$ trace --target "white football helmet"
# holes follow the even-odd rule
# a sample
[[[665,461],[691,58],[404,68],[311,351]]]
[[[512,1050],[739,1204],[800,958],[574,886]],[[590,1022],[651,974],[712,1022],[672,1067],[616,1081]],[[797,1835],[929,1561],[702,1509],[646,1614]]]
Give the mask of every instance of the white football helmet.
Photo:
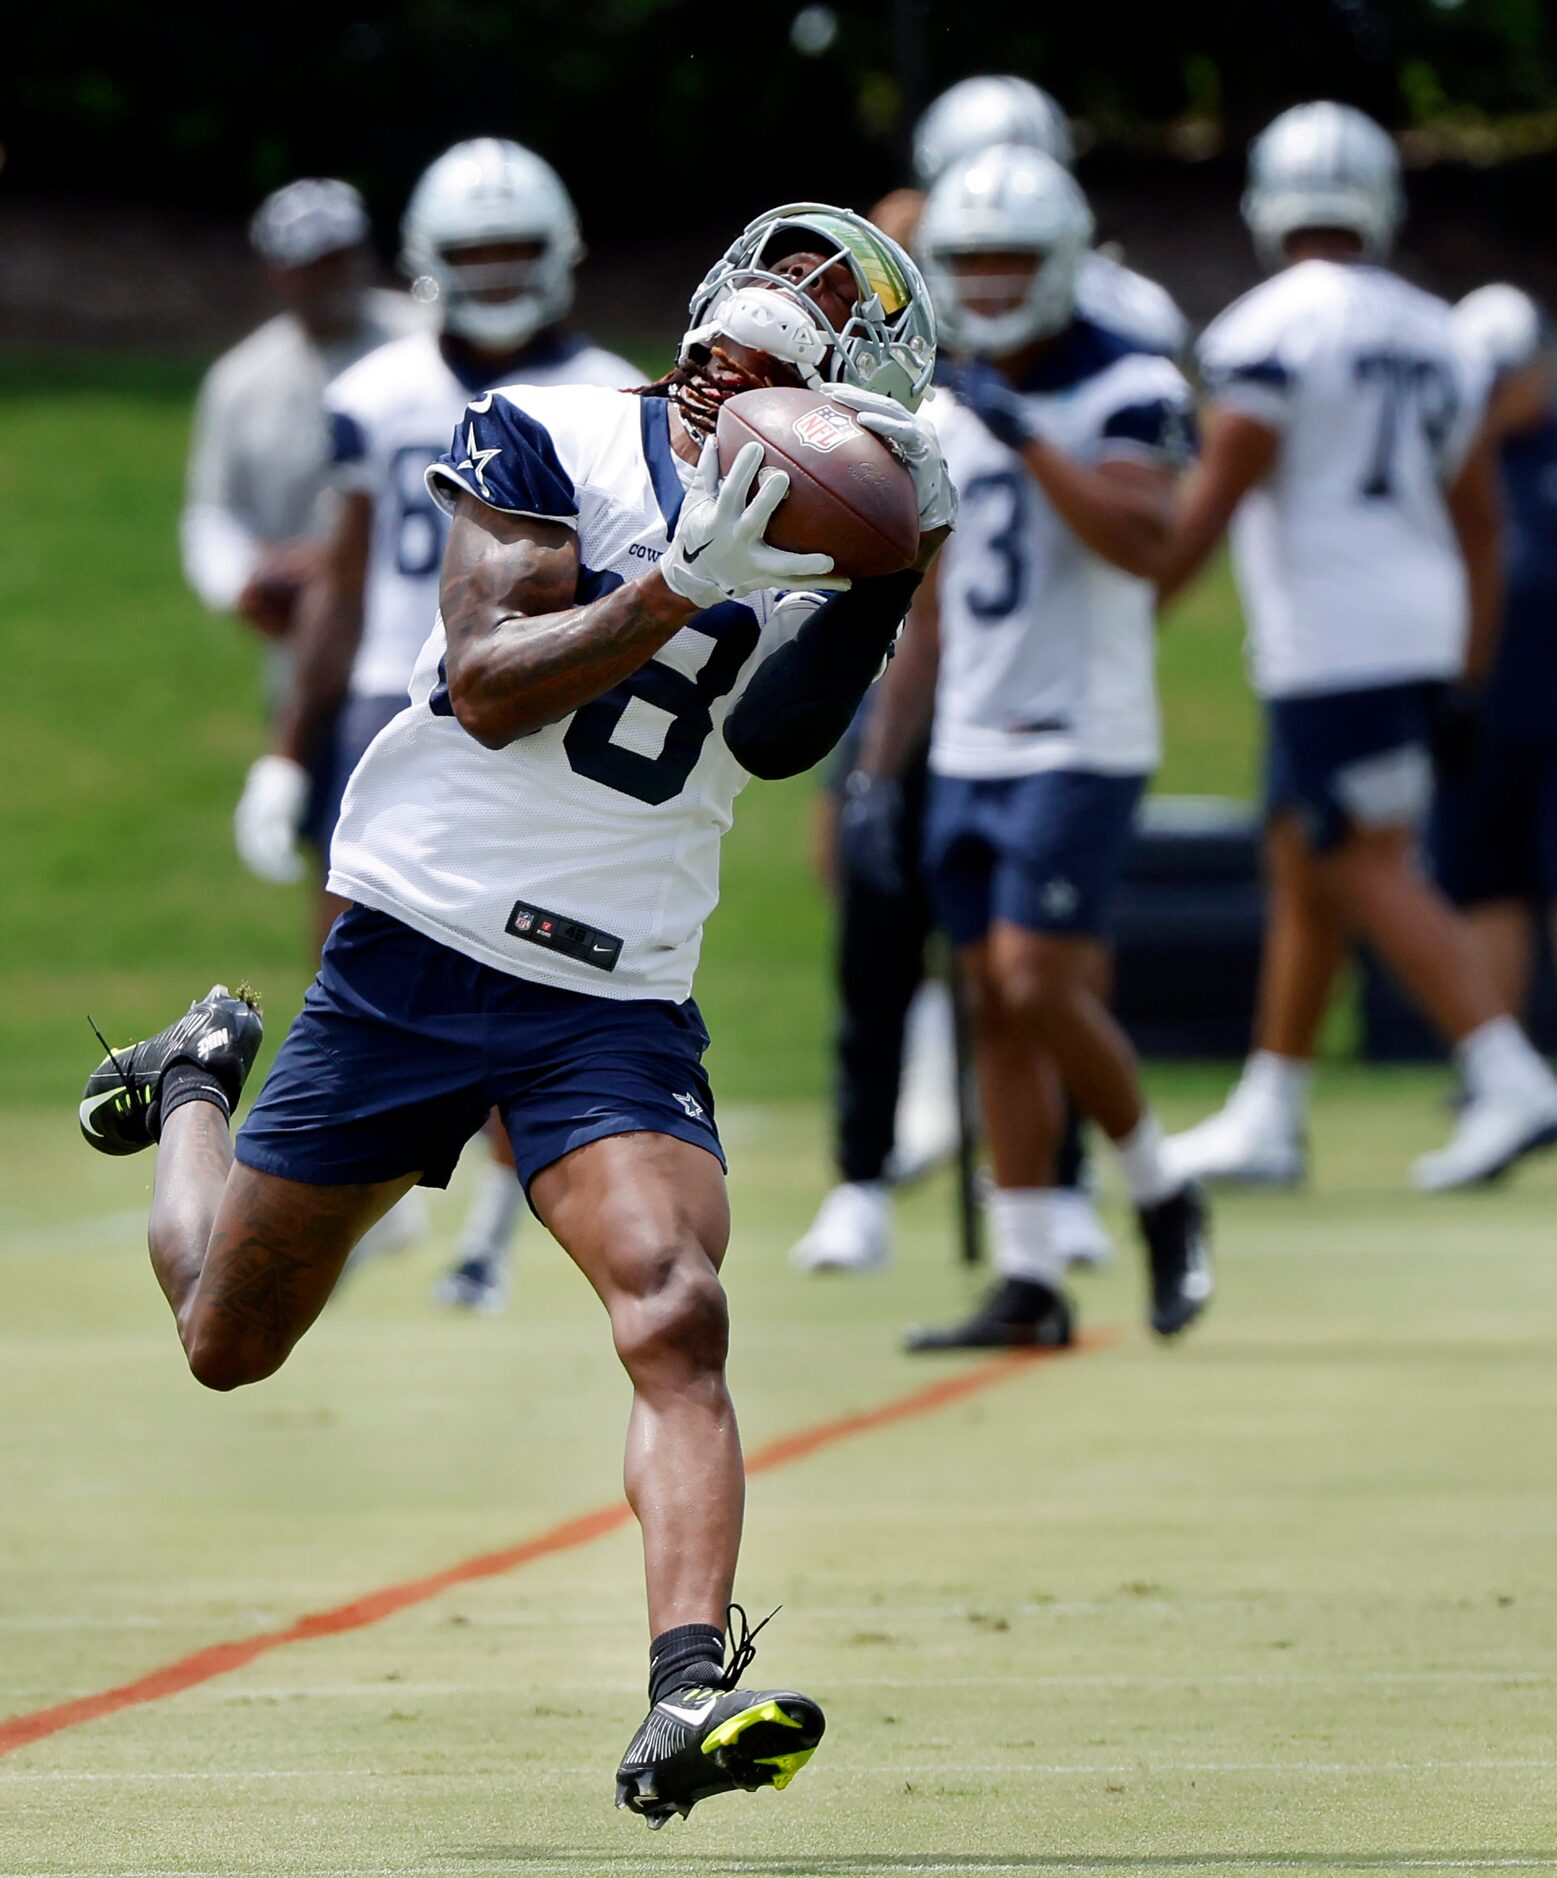
[[[752,221],[700,283],[689,303],[690,324],[679,351],[681,364],[719,336],[747,344],[791,365],[804,383],[817,389],[830,382],[848,383],[892,398],[911,412],[919,406],[932,379],[936,352],[936,326],[930,295],[915,264],[898,244],[854,211],[815,203],[797,203],[777,208]],[[852,274],[857,296],[848,318],[836,327],[808,290],[840,262]],[[802,280],[792,282],[772,270],[785,256],[804,251],[819,251],[827,258]]]
[[[921,116],[913,133],[913,163],[919,186],[928,190],[956,161],[997,144],[1015,144],[1037,149],[1068,169],[1075,157],[1067,116],[1051,96],[1022,77],[986,76],[962,80],[937,97]]]
[[[516,348],[567,312],[573,297],[573,270],[584,253],[574,208],[560,177],[540,156],[511,141],[480,137],[454,146],[431,164],[413,190],[402,224],[403,265],[413,278],[415,297],[437,303],[445,329],[486,347]],[[460,249],[494,242],[534,242],[542,245],[535,259],[491,264],[459,263]],[[477,297],[500,288],[507,290],[499,300]]]
[[[1399,158],[1393,139],[1374,121],[1355,108],[1326,101],[1295,106],[1277,117],[1252,143],[1242,213],[1262,262],[1273,268],[1283,264],[1285,238],[1302,228],[1346,229],[1359,237],[1368,260],[1387,257],[1404,213]]]
[[[1077,182],[1056,160],[1033,148],[1003,143],[954,163],[929,191],[917,238],[934,301],[948,341],[976,353],[1000,357],[1060,330],[1073,317],[1078,270],[1094,235],[1093,215]],[[985,279],[954,270],[955,259],[982,253],[1032,253],[1035,262],[1020,295],[1008,309],[996,314],[975,312],[968,301],[999,295],[1014,284],[1006,275]]]

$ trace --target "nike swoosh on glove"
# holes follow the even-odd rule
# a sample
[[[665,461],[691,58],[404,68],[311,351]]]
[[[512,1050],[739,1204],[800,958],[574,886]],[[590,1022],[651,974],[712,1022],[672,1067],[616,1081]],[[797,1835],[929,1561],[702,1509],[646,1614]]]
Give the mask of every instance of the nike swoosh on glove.
[[[765,589],[846,590],[849,580],[832,574],[834,563],[830,555],[789,552],[769,545],[764,538],[766,527],[790,488],[784,472],[762,468],[763,447],[754,441],[741,448],[721,482],[716,439],[710,437],[702,450],[696,475],[683,503],[673,539],[658,568],[671,590],[703,609]]]

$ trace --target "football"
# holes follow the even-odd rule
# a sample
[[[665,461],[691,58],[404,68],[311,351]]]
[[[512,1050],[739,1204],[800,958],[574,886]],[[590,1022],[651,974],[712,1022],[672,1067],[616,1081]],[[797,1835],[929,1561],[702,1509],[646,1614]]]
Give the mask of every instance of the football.
[[[919,546],[918,508],[912,476],[881,440],[860,425],[855,414],[845,406],[806,388],[772,387],[739,393],[720,407],[716,432],[721,473],[726,472],[741,448],[754,440],[763,446],[765,465],[786,472],[791,486],[767,528],[765,539],[772,545],[792,552],[831,554],[837,572],[852,578],[869,578],[897,572],[911,565]]]

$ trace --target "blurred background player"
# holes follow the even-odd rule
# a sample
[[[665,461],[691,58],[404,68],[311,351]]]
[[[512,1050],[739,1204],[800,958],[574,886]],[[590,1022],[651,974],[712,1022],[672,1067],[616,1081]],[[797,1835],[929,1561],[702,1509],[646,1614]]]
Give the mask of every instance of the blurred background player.
[[[1250,635],[1254,683],[1267,707],[1269,909],[1253,1055],[1223,1111],[1172,1142],[1174,1165],[1192,1177],[1288,1182],[1302,1177],[1309,1062],[1350,936],[1360,933],[1454,1050],[1469,1096],[1449,1146],[1415,1163],[1415,1184],[1433,1190],[1480,1182],[1557,1135],[1557,1084],[1509,1013],[1454,912],[1419,868],[1414,837],[1429,808],[1432,740],[1459,715],[1444,694],[1459,678],[1485,678],[1496,633],[1500,583],[1496,500],[1489,451],[1476,443],[1486,381],[1454,333],[1448,307],[1383,268],[1404,208],[1394,143],[1374,122],[1350,107],[1318,102],[1284,112],[1254,143],[1243,211],[1262,261],[1277,272],[1212,323],[1199,347],[1210,403],[1202,464],[1190,482],[1162,588],[1171,596],[1198,570],[1231,522],[1234,563]]]
[[[959,524],[925,587],[867,730],[849,829],[858,864],[889,879],[897,863],[899,804],[894,784],[920,737],[933,696],[925,854],[938,920],[956,948],[966,982],[994,1181],[990,1207],[999,1282],[971,1319],[948,1330],[912,1333],[912,1349],[1068,1344],[1073,1320],[1063,1285],[1066,1261],[1055,1219],[1056,1170],[1065,1092],[1116,1144],[1150,1257],[1153,1327],[1173,1335],[1200,1314],[1212,1291],[1201,1197],[1165,1164],[1161,1128],[1142,1097],[1135,1055],[1099,995],[1104,936],[1139,797],[1159,758],[1153,578],[1171,532],[1174,489],[1189,447],[1193,408],[1188,385],[1170,361],[1137,350],[1077,313],[1075,282],[1094,229],[1086,198],[1062,165],[1032,147],[1001,145],[952,164],[929,191],[918,243],[948,348],[971,359],[931,407],[961,505]]]
[[[1487,425],[1498,451],[1505,529],[1503,622],[1493,668],[1479,700],[1471,735],[1457,748],[1440,749],[1430,843],[1435,879],[1464,914],[1472,942],[1505,1007],[1523,1015],[1529,1001],[1539,912],[1552,932],[1557,898],[1557,428],[1551,330],[1545,311],[1528,295],[1508,284],[1495,284],[1471,292],[1454,310],[1453,326],[1495,374]]]
[[[320,408],[326,383],[362,355],[425,322],[407,295],[370,286],[369,217],[357,190],[337,179],[296,180],[265,199],[251,222],[250,239],[282,310],[211,366],[197,400],[180,537],[185,577],[211,611],[236,613],[268,639],[283,639],[291,628],[298,594],[320,566],[324,520],[319,509],[328,474],[328,442]]]
[[[299,847],[309,801],[308,754],[333,720],[332,763],[310,832],[326,858],[346,782],[373,737],[408,704],[409,677],[438,607],[438,577],[449,524],[425,487],[425,471],[442,456],[466,402],[494,385],[584,383],[624,389],[643,374],[564,326],[582,247],[574,208],[559,177],[543,159],[511,141],[480,139],[458,144],[430,165],[411,196],[403,222],[404,263],[437,323],[370,353],[329,386],[325,398],[336,509],[319,573],[300,606],[294,666],[278,718],[275,748],[253,764],[235,819],[239,852],[254,873],[275,882],[299,879],[307,866]],[[507,1300],[507,1253],[523,1201],[501,1131],[492,1131],[496,1154],[456,1248],[456,1266],[435,1292],[442,1301],[490,1310]],[[418,1230],[419,1195],[369,1244],[370,1254],[404,1242]],[[322,894],[320,941],[345,904]]]
[[[951,1003],[943,983],[923,976],[933,917],[921,872],[926,743],[904,761],[898,792],[897,862],[889,877],[853,866],[850,839],[836,840],[836,819],[849,823],[850,763],[875,703],[872,692],[840,757],[836,787],[822,803],[822,843],[837,904],[838,1021],[835,1084],[835,1158],[840,1178],[791,1256],[809,1270],[874,1270],[889,1262],[892,1249],[891,1190],[952,1152],[957,1133]],[[1069,169],[1076,151],[1066,113],[1049,94],[1022,77],[973,77],[952,86],[926,109],[912,133],[915,186],[896,189],[874,207],[871,218],[891,236],[913,248],[927,190],[956,163],[1002,143],[1037,150]],[[1077,310],[1140,350],[1176,357],[1187,344],[1189,324],[1163,288],[1090,247],[1076,270]],[[1067,1116],[1052,1223],[1070,1263],[1095,1264],[1112,1256],[1113,1246],[1086,1187],[1079,1129],[1073,1112]]]

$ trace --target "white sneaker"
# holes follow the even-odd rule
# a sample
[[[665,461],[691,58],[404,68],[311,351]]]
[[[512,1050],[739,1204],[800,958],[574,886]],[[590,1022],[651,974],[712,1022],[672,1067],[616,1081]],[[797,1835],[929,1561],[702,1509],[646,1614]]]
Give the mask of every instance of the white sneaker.
[[[1183,1180],[1278,1186],[1300,1185],[1307,1173],[1306,1145],[1299,1125],[1280,1116],[1270,1105],[1239,1102],[1236,1097],[1200,1124],[1165,1141],[1165,1157],[1173,1173]]]
[[[887,1176],[895,1185],[911,1182],[952,1157],[958,1146],[958,1126],[955,1046],[951,998],[947,987],[936,979],[922,983],[911,1006],[906,1027],[903,1078],[894,1124],[894,1145]]]
[[[1116,1256],[1116,1248],[1090,1195],[1078,1189],[1056,1189],[1051,1196],[1050,1224],[1055,1249],[1069,1266],[1102,1267]]]
[[[791,1261],[798,1269],[810,1271],[863,1271],[884,1269],[892,1260],[891,1205],[888,1191],[883,1183],[845,1183],[836,1187],[824,1200],[811,1227],[791,1251]]]
[[[1493,1180],[1529,1152],[1557,1143],[1557,1091],[1536,1084],[1521,1092],[1506,1091],[1474,1098],[1464,1106],[1452,1137],[1444,1148],[1416,1160],[1411,1171],[1412,1183],[1421,1191],[1445,1191]]]

